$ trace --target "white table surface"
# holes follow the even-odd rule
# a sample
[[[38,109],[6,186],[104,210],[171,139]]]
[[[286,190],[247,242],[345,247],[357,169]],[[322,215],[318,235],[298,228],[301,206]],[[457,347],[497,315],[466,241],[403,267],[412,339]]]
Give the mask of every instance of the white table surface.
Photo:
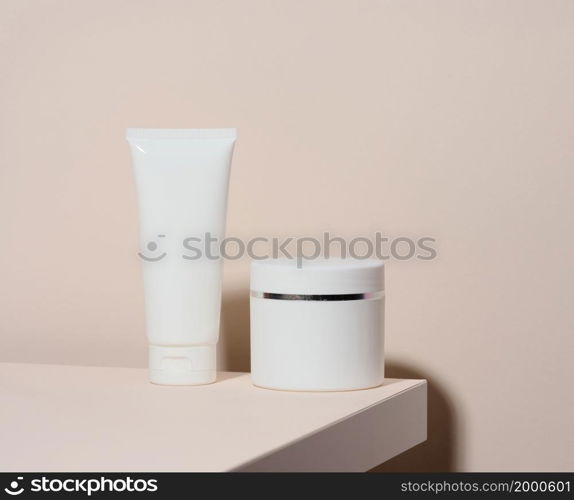
[[[258,388],[251,385],[249,373],[220,373],[216,383],[204,386],[184,387],[155,386],[147,382],[147,370],[143,369],[0,363],[0,472],[111,471],[365,471],[419,443],[426,439],[426,380],[387,379],[381,387],[359,391],[327,393],[284,392]]]

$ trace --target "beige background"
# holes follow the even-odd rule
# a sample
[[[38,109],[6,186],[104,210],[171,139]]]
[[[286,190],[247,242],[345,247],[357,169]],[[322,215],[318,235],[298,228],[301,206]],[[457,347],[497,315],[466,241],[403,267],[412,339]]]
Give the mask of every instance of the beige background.
[[[388,1],[158,0],[154,1],[0,0],[0,360],[119,366],[146,366],[140,268],[137,258],[137,212],[128,148],[123,136],[125,127],[238,127],[240,136],[233,168],[229,208],[229,234],[247,237],[261,234],[303,236],[329,230],[341,235],[359,235],[381,230],[390,235],[435,236],[440,256],[433,262],[388,262],[387,334],[388,374],[428,378],[430,382],[430,440],[379,470],[574,470],[574,398],[572,388],[574,343],[572,199],[574,176],[574,1]],[[248,370],[248,264],[245,260],[226,266],[221,365],[234,370]]]

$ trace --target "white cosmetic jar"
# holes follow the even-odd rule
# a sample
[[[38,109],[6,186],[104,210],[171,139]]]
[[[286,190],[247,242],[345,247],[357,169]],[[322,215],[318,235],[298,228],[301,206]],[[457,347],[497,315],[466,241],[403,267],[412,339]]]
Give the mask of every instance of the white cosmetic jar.
[[[251,262],[251,374],[254,385],[271,389],[298,391],[339,391],[363,389],[380,385],[384,379],[383,334],[384,306],[384,267],[382,261],[332,258],[299,262],[292,259],[269,259]]]

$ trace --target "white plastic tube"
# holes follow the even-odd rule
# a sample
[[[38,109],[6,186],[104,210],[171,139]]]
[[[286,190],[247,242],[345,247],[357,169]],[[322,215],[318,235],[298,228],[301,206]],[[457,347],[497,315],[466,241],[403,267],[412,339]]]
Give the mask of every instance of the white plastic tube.
[[[149,343],[149,375],[151,383],[171,385],[191,385],[212,383],[216,377],[216,345],[219,335],[222,261],[210,255],[186,252],[184,242],[193,237],[204,241],[206,233],[220,241],[224,238],[229,174],[236,133],[235,129],[129,129],[126,134],[131,148],[138,198],[140,221],[140,254],[143,264],[147,332]]]

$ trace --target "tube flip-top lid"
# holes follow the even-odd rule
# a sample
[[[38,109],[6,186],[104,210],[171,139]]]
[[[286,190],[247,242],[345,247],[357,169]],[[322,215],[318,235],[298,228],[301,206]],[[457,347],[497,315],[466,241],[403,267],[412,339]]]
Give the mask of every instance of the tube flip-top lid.
[[[214,382],[216,378],[216,345],[192,346],[167,346],[149,345],[149,378],[151,383],[163,385],[195,385],[208,384]]]

